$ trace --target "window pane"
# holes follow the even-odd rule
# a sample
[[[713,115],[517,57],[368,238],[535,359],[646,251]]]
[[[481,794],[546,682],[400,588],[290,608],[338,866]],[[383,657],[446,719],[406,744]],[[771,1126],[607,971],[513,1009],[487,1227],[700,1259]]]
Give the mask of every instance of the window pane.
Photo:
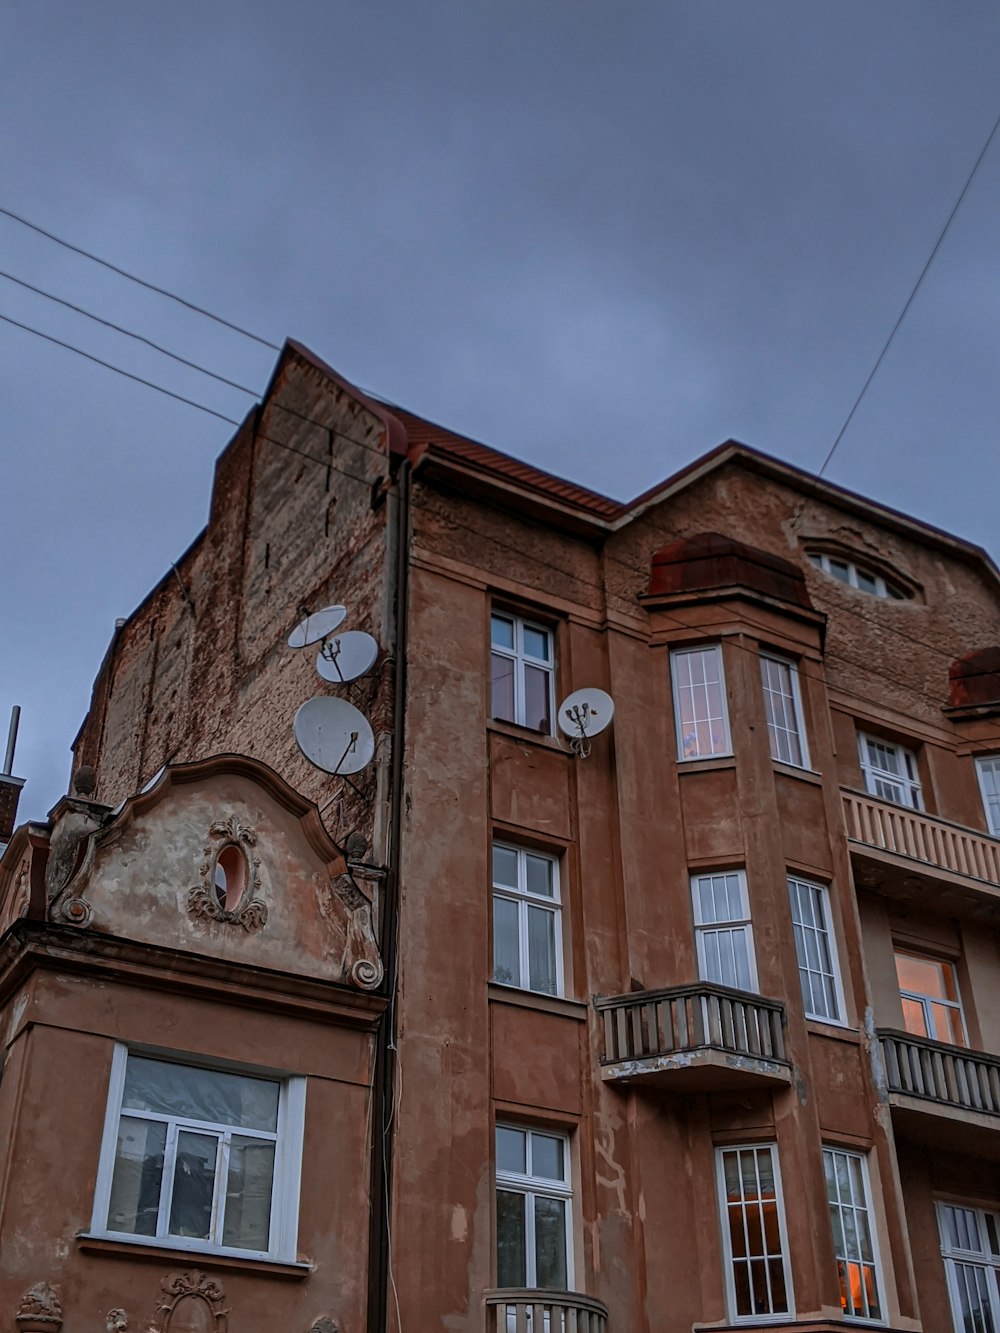
[[[497,1281],[499,1287],[524,1288],[527,1284],[526,1259],[525,1195],[510,1191],[497,1189]]]
[[[566,1242],[566,1205],[565,1200],[536,1195],[534,1199],[535,1228],[536,1284],[540,1288],[565,1289],[567,1285]]]
[[[492,869],[493,883],[516,889],[518,885],[517,870],[517,862],[518,858],[516,850],[494,844],[492,851]]]
[[[497,1171],[526,1174],[526,1132],[505,1126],[496,1126],[496,1149]]]
[[[274,1142],[233,1135],[230,1150],[223,1241],[224,1245],[260,1251],[268,1250],[275,1147]]]
[[[494,614],[491,618],[491,641],[493,645],[511,650],[514,650],[514,626],[512,620]]]
[[[922,1036],[929,1036],[923,1005],[918,1001],[902,997],[902,1005],[905,1030],[913,1035]]]
[[[525,704],[525,725],[546,733],[551,732],[550,696],[549,683],[551,674],[546,670],[525,664],[524,669]]]
[[[108,1230],[151,1237],[156,1234],[167,1127],[165,1123],[121,1116],[107,1223]]]
[[[515,718],[514,676],[515,664],[513,659],[494,653],[492,657],[492,684],[491,717],[513,722]]]
[[[493,901],[494,910],[493,921],[494,943],[494,980],[502,984],[520,986],[521,978],[519,943],[519,911],[517,902],[495,895]]]
[[[932,1035],[936,1040],[955,1045],[965,1046],[963,1026],[959,1009],[951,1005],[938,1004],[931,1002],[930,1007],[934,1029]]]
[[[176,1159],[168,1230],[173,1235],[207,1240],[211,1238],[212,1209],[219,1140],[214,1136],[182,1131],[178,1133]]]
[[[551,898],[553,894],[553,863],[547,858],[536,856],[529,853],[525,856],[526,870],[526,887],[529,892]]]
[[[555,995],[557,990],[556,977],[555,912],[530,906],[527,908],[529,989]]]
[[[848,566],[842,562],[831,559],[829,562],[829,572],[841,581],[847,583],[850,581],[850,571]]]
[[[942,964],[935,960],[898,952],[895,957],[897,973],[901,989],[931,997],[946,998]]]
[[[729,753],[725,706],[721,669],[721,654],[715,646],[702,650],[677,653],[672,659],[676,711],[679,728],[678,750],[681,757],[690,758]]]
[[[537,1133],[532,1133],[532,1176],[545,1179],[561,1181],[565,1179],[564,1154],[565,1144],[563,1139]]]
[[[523,648],[526,655],[546,662],[550,661],[550,635],[546,632],[525,625],[523,633]]]
[[[130,1055],[127,1065],[123,1103],[126,1108],[160,1113],[235,1127],[275,1132],[280,1084],[245,1075],[191,1067]]]
[[[977,767],[988,828],[994,836],[1000,836],[1000,757],[994,756],[976,759]]]
[[[790,664],[762,656],[760,661],[765,711],[771,754],[775,760],[799,766],[803,766],[804,758]]]

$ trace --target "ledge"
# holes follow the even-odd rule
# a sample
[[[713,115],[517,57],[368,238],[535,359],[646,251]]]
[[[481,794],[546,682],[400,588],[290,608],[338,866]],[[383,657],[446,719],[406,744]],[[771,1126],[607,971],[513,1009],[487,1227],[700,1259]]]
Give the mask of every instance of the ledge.
[[[679,775],[723,769],[735,769],[736,765],[735,755],[729,754],[708,758],[687,760],[682,758],[676,760],[677,771]]]
[[[575,1021],[587,1022],[589,1005],[585,1002],[569,998],[552,996],[505,985],[490,981],[488,985],[488,998],[490,1003],[499,1003],[533,1010],[550,1012]]]
[[[487,731],[504,736],[522,743],[536,746],[565,755],[569,758],[573,757],[572,751],[555,736],[543,733],[530,728],[496,719],[487,719]]]
[[[81,1251],[132,1260],[168,1260],[188,1266],[195,1264],[206,1269],[221,1268],[240,1271],[255,1276],[275,1277],[294,1281],[306,1279],[313,1271],[314,1265],[300,1261],[290,1262],[219,1253],[201,1249],[188,1249],[144,1239],[135,1242],[81,1233],[76,1238],[78,1247]]]

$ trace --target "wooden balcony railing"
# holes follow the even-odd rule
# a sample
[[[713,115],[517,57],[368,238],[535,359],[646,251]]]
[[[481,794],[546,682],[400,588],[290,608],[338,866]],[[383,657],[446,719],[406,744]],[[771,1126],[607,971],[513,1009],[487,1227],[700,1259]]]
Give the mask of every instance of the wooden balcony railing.
[[[889,1092],[924,1099],[941,1105],[1000,1116],[1000,1058],[934,1041],[903,1032],[879,1030]]]
[[[842,794],[848,838],[852,841],[970,879],[1000,887],[1000,841],[978,832],[913,809],[881,801],[865,793],[843,789]]]
[[[608,1311],[600,1301],[576,1293],[535,1290],[498,1290],[486,1295],[486,1333],[607,1333]]]
[[[611,1064],[710,1048],[734,1055],[786,1063],[783,1028],[784,1010],[782,1003],[726,987],[701,982],[691,985],[597,999],[595,1005],[604,1017],[604,1063]]]

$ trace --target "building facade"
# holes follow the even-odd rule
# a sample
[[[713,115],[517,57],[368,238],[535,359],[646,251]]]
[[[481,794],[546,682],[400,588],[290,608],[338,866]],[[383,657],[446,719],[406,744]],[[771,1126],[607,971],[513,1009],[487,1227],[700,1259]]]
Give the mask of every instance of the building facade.
[[[506,1333],[683,1333],[700,1328],[1000,1330],[1000,577],[981,549],[730,442],[633,502],[620,505],[361,394],[303,348],[288,343],[262,401],[219,461],[208,529],[114,636],[74,751],[74,790],[44,822],[20,827],[0,864],[0,986],[6,1059],[1,1089],[0,1297],[21,1329],[187,1330]],[[324,692],[348,699],[372,724],[374,759],[349,779],[316,769],[296,747],[291,722],[301,703]],[[312,650],[288,647],[296,621],[333,602],[381,645],[373,671],[343,686],[318,681]],[[614,721],[574,748],[557,725],[560,700],[587,685],[614,699]]]

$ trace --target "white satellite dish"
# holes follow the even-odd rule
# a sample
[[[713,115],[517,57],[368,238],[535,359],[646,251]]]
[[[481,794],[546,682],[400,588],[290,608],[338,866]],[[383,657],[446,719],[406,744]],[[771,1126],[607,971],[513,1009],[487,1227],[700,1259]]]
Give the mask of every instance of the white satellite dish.
[[[333,605],[309,614],[297,625],[288,638],[288,646],[294,649],[302,648],[326,638],[335,631],[346,618],[348,608],[338,605]]]
[[[371,762],[375,752],[375,739],[370,725],[362,713],[345,699],[324,696],[310,699],[298,709],[294,721],[295,738],[304,755],[319,768],[334,775],[347,775],[361,771]]]
[[[316,670],[323,679],[335,683],[343,683],[363,677],[374,664],[378,655],[378,642],[369,634],[362,631],[348,631],[325,639],[316,660]]]
[[[610,723],[614,714],[614,702],[606,692],[596,688],[583,688],[572,693],[563,700],[557,711],[557,719],[560,730],[569,737],[577,754],[581,757],[586,757],[590,751],[589,739],[604,730]]]

